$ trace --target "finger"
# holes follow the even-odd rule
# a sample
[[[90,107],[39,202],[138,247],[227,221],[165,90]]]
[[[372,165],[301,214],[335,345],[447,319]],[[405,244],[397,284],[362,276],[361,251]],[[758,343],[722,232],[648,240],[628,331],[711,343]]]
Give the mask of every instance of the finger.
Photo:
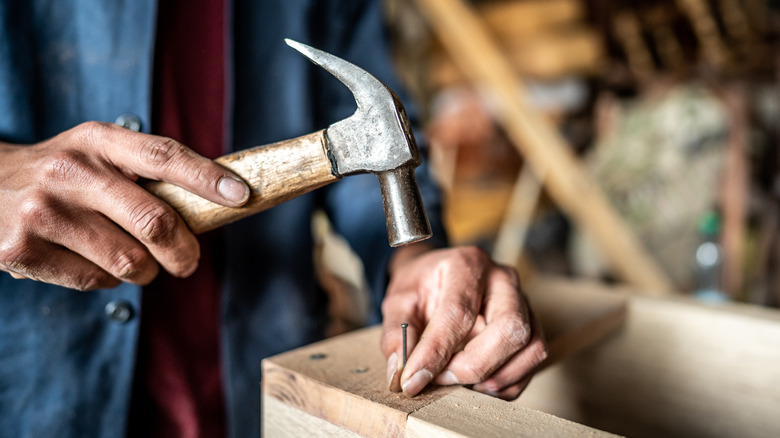
[[[484,312],[487,323],[484,329],[469,341],[461,351],[454,355],[444,370],[436,379],[436,383],[441,385],[464,384],[472,384],[482,382],[525,346],[531,338],[531,328],[528,307],[519,292],[517,282],[503,269],[497,268],[490,271],[485,298]]]
[[[480,385],[474,385],[472,389],[479,392],[508,401],[514,400],[523,392],[530,382],[533,376],[528,376],[516,383],[508,386],[497,391],[490,391]]]
[[[430,383],[434,376],[438,375],[464,340],[470,333],[480,309],[482,294],[476,285],[466,285],[454,284],[446,272],[442,276],[441,295],[434,314],[409,357],[401,378],[403,392],[409,396],[414,396]]]
[[[107,168],[85,154],[74,152],[60,154],[49,163],[50,190],[56,190],[57,196],[69,204],[68,208],[79,207],[100,212],[140,241],[168,272],[179,277],[184,277],[192,273],[197,267],[199,256],[199,243],[173,208],[128,179],[114,168]],[[33,215],[46,217],[52,211],[65,209],[57,205],[51,205],[52,201],[47,198],[28,200],[31,205],[39,204],[35,208],[41,210]],[[145,281],[145,275],[136,281]]]
[[[483,389],[488,392],[498,393],[503,389],[515,384],[520,381],[531,376],[547,357],[547,347],[542,334],[540,325],[534,318],[534,333],[532,338],[528,345],[520,351],[508,361],[492,375],[482,382],[475,385]]]
[[[416,310],[418,300],[416,292],[408,291],[404,293],[395,293],[389,296],[383,303],[382,310],[383,316],[381,346],[383,353],[387,358],[387,376],[388,387],[391,391],[400,392],[401,388],[400,380],[404,365],[403,330],[400,324],[408,324],[406,331],[406,346],[407,353],[413,350],[417,342],[419,333],[424,325]]]
[[[119,281],[96,265],[77,254],[71,251],[49,242],[37,241],[33,242],[24,242],[20,245],[27,249],[15,259],[11,266],[2,266],[16,278],[24,278],[58,285],[83,291],[104,288],[112,288],[118,285]]]
[[[233,207],[242,205],[249,199],[250,189],[243,180],[233,172],[200,155],[173,139],[145,134],[121,128],[115,125],[93,122],[86,125],[86,137],[91,145],[102,153],[105,158],[127,174],[134,174],[145,178],[169,182],[211,201],[223,205]]]
[[[25,276],[17,273],[15,272],[9,272],[12,278],[17,279],[27,279],[29,278]]]
[[[53,213],[55,226],[43,227],[38,229],[42,238],[67,248],[95,264],[108,273],[120,280],[143,285],[150,283],[156,276],[159,270],[157,263],[148,252],[146,248],[101,215],[90,211],[74,211],[63,209],[55,209]]]
[[[169,205],[127,180],[120,180],[110,188],[86,200],[85,207],[99,210],[143,244],[166,271],[177,277],[188,277],[197,267],[200,256],[199,243],[177,212]],[[111,196],[112,192],[125,192],[124,197]],[[113,205],[110,201],[109,197],[113,198]]]

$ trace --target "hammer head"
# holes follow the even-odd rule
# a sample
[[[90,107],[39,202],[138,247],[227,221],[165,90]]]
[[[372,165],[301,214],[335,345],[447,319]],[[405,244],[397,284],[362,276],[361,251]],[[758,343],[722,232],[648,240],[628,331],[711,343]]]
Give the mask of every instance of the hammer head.
[[[326,130],[330,157],[334,172],[338,177],[359,173],[373,173],[378,176],[382,193],[390,246],[399,246],[426,239],[432,234],[414,175],[414,168],[421,164],[421,159],[407,115],[401,102],[392,90],[374,76],[353,64],[328,53],[294,41],[286,39],[286,43],[332,74],[349,88],[357,102],[357,109],[353,115],[332,125]]]

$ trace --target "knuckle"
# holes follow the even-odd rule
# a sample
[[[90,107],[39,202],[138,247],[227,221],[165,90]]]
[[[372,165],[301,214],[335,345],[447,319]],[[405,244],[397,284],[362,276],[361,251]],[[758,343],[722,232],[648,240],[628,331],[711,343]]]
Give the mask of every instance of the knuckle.
[[[83,179],[85,175],[90,169],[87,154],[76,149],[64,149],[52,153],[46,158],[42,168],[46,177],[49,179],[57,181],[77,181]]]
[[[115,276],[119,278],[128,279],[136,278],[143,272],[143,268],[147,265],[149,256],[141,247],[134,247],[120,252],[113,257],[113,262],[111,265],[110,271]]]
[[[97,139],[105,136],[108,131],[113,125],[105,122],[93,121],[87,121],[76,126],[73,131],[77,138],[81,139],[80,143],[85,144],[94,144]]]
[[[462,303],[456,306],[451,306],[444,315],[448,323],[452,324],[453,328],[452,333],[467,332],[473,325],[476,319],[476,312],[466,303]]]
[[[206,168],[199,166],[188,166],[184,168],[184,176],[186,180],[200,187],[206,187],[213,186],[216,190],[216,186],[219,176],[215,176]]]
[[[527,344],[530,338],[531,330],[530,324],[518,316],[508,316],[498,322],[499,332],[507,345],[514,350],[518,350]]]
[[[16,272],[26,272],[34,262],[36,253],[34,249],[34,245],[31,238],[26,236],[20,236],[22,237],[9,239],[0,244],[0,265],[6,270]]]
[[[89,147],[95,147],[106,143],[106,139],[112,130],[119,128],[120,127],[112,123],[95,121],[87,121],[77,126],[68,132],[72,135],[73,144]]]
[[[479,361],[476,363],[469,363],[464,366],[464,371],[466,375],[464,377],[466,382],[473,383],[477,383],[485,381],[489,377],[492,370],[487,363],[483,361]]]
[[[89,291],[105,287],[109,287],[117,284],[117,280],[114,279],[106,273],[101,270],[94,269],[96,270],[88,270],[76,276],[72,287],[80,291]]]
[[[169,207],[160,203],[151,203],[137,209],[133,216],[132,220],[135,225],[135,234],[144,242],[154,244],[162,243],[171,239],[175,231],[177,224],[177,219],[173,210]]]
[[[491,260],[488,254],[480,248],[475,246],[453,248],[449,254],[451,255],[446,259],[446,264],[443,266],[446,271],[463,276],[464,275],[478,283],[484,282],[486,269],[490,265]]]
[[[429,354],[430,362],[436,366],[444,365],[451,357],[449,350],[445,346],[441,345],[435,345],[430,349]]]
[[[140,149],[141,159],[146,163],[154,167],[159,167],[164,168],[169,167],[176,162],[178,158],[185,154],[185,149],[182,144],[170,138],[155,138],[145,146]]]
[[[34,230],[39,233],[45,233],[57,228],[58,216],[56,207],[56,203],[51,197],[38,193],[34,193],[26,197],[19,207],[18,214],[18,218],[21,224],[28,229]]]

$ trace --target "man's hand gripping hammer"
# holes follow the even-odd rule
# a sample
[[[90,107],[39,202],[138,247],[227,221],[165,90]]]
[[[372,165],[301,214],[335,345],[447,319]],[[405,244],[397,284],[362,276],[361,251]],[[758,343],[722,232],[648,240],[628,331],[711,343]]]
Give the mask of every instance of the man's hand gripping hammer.
[[[357,66],[330,54],[288,39],[286,43],[332,74],[349,88],[357,103],[357,111],[349,118],[336,122],[326,129],[297,138],[244,150],[218,158],[216,162],[235,172],[249,184],[251,191],[249,199],[243,207],[229,208],[211,202],[169,183],[153,182],[146,184],[146,188],[176,209],[194,233],[205,232],[269,208],[349,175],[361,173],[373,173],[379,177],[390,246],[401,246],[431,237],[431,231],[414,175],[414,169],[421,164],[421,158],[404,108],[397,96],[377,78]]]

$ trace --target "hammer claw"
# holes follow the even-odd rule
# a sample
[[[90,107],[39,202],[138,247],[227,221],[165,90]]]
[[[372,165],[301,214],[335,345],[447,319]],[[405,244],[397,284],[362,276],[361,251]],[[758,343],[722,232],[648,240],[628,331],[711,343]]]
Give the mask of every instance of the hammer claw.
[[[332,157],[334,172],[338,176],[369,172],[377,175],[381,186],[390,246],[400,246],[429,238],[432,233],[414,176],[414,168],[421,164],[421,159],[407,115],[400,100],[384,83],[366,71],[342,59],[328,53],[286,38],[286,43],[329,72],[347,86],[357,103],[357,109],[353,115],[330,126],[327,130],[329,153]]]

